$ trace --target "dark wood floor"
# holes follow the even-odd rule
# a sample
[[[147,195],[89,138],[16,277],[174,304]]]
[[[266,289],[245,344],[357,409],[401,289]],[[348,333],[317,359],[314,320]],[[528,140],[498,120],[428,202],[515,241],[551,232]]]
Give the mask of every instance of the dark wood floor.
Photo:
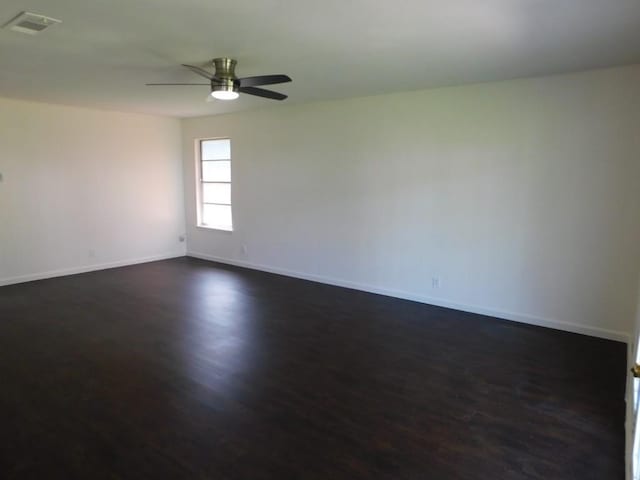
[[[623,479],[625,345],[617,343],[268,274],[185,258],[0,288],[0,461],[4,478],[29,479],[323,479],[478,479],[497,480],[520,479]]]

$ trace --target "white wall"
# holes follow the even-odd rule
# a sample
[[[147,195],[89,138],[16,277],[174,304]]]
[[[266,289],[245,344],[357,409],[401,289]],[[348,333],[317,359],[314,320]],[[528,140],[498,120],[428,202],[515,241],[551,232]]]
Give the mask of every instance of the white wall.
[[[0,172],[4,179],[0,184],[0,285],[42,277],[183,254],[185,245],[177,240],[184,231],[184,204],[180,144],[181,135],[179,121],[175,119],[74,108],[4,99],[0,99]]]
[[[480,312],[622,340],[632,329],[637,296],[637,266],[640,262],[640,66],[583,73],[289,106],[219,116],[185,119],[182,123],[189,254]],[[195,226],[194,138],[228,136],[232,138],[234,233],[200,229]],[[441,288],[432,288],[432,277],[440,277]]]

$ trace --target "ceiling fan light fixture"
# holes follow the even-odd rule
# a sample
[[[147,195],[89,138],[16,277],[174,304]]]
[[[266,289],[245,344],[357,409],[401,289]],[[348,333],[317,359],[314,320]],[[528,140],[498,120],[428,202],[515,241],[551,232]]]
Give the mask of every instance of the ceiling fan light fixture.
[[[234,100],[239,97],[238,88],[233,78],[229,77],[224,77],[217,80],[213,79],[212,82],[212,87],[211,96],[216,99],[221,100]]]
[[[233,90],[214,90],[211,92],[211,96],[216,99],[221,100],[234,100],[238,98],[239,97],[239,93]]]

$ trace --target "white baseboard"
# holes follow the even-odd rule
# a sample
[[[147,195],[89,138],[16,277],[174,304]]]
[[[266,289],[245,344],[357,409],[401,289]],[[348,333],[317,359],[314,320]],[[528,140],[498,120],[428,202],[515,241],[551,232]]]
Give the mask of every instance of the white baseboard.
[[[105,263],[82,266],[36,273],[13,277],[4,278],[0,278],[0,287],[8,285],[69,275],[120,267],[174,258],[183,257],[185,253],[172,252],[164,254],[134,259],[123,260]]]
[[[370,285],[339,279],[310,274],[238,260],[219,257],[198,252],[187,251],[187,256],[277,274],[372,293],[399,298],[452,309],[494,317],[502,319],[596,337],[628,343],[629,339],[629,334],[625,332],[612,330],[549,319],[523,314],[501,311],[474,305],[460,304],[436,298],[419,295],[404,291],[382,288]]]

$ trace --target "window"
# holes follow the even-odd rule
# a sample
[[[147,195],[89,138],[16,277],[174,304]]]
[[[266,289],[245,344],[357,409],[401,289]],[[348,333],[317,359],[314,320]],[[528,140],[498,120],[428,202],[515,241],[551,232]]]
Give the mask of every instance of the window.
[[[231,188],[231,168],[230,139],[208,139],[199,141],[199,154],[198,171],[199,175],[198,204],[198,225],[202,227],[231,231],[232,227]]]

